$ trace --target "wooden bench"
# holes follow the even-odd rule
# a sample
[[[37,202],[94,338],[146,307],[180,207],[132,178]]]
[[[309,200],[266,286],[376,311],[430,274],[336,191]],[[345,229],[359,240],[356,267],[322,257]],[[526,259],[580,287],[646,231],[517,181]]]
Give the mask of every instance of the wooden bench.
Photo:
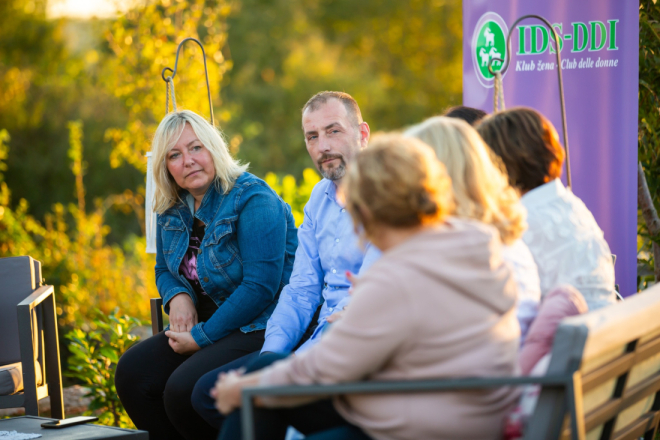
[[[244,389],[242,397],[242,419],[244,440],[253,440],[253,400],[255,396],[284,395],[288,396],[412,392],[440,392],[537,383],[542,386],[537,405],[526,427],[524,436],[525,440],[590,439],[612,440],[637,439],[653,440],[660,420],[660,284],[617,304],[584,315],[567,318],[560,324],[555,337],[551,359],[546,377],[472,378],[390,382],[368,382],[304,386],[254,387]]]

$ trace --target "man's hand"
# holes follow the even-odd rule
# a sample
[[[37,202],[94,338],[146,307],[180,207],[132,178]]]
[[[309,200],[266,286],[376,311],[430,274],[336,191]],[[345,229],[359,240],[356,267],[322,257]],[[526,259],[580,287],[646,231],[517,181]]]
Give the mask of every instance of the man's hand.
[[[225,415],[230,413],[241,406],[241,393],[243,388],[249,386],[254,386],[259,384],[260,376],[259,372],[246,375],[243,375],[243,369],[231,371],[228,373],[221,373],[215,386],[211,393],[216,399],[216,407],[218,411]]]
[[[179,293],[172,298],[169,303],[170,311],[169,315],[170,325],[170,329],[176,332],[190,332],[193,326],[197,324],[197,313],[191,297],[186,293]]]
[[[201,349],[192,337],[190,332],[175,332],[170,330],[165,332],[165,335],[169,338],[168,342],[171,348],[177,353],[183,355],[191,355]]]

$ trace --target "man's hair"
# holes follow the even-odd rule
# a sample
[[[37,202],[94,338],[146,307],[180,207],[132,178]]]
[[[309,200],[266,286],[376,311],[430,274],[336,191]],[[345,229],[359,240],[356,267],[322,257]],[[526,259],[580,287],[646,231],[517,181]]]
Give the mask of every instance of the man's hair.
[[[481,120],[487,116],[487,113],[479,109],[463,106],[456,106],[448,109],[444,112],[443,116],[453,118],[464,120],[464,121],[473,126],[477,125]]]
[[[344,105],[352,123],[356,126],[362,123],[363,121],[360,109],[355,99],[350,95],[344,92],[330,91],[324,91],[316,94],[309,99],[302,109],[303,114],[308,110],[313,112],[317,110],[331,99],[337,99]]]
[[[502,160],[508,173],[511,185],[526,192],[553,180],[560,176],[565,155],[554,127],[551,122],[534,109],[521,107],[494,114],[484,119],[477,129],[484,140],[490,147]]]

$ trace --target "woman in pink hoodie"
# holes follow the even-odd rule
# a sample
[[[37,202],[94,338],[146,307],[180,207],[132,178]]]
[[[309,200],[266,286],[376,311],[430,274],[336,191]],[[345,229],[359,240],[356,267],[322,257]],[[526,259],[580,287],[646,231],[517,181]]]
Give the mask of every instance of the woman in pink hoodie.
[[[334,383],[368,380],[394,380],[515,375],[519,330],[515,313],[516,285],[508,266],[503,262],[499,234],[494,227],[474,221],[449,217],[453,209],[451,183],[444,168],[430,148],[418,140],[395,135],[384,135],[374,139],[368,148],[360,152],[349,168],[344,183],[346,206],[364,237],[383,251],[383,255],[356,284],[351,305],[318,344],[300,356],[291,356],[251,374],[231,373],[220,378],[216,388],[219,410],[230,415],[219,438],[227,440],[240,438],[240,391],[244,386]],[[305,404],[300,399],[272,398],[261,400],[256,425],[258,438],[282,439],[287,425],[293,425],[309,439],[452,439],[495,440],[501,437],[504,416],[516,401],[516,390],[504,388],[462,392],[363,395],[347,395]]]

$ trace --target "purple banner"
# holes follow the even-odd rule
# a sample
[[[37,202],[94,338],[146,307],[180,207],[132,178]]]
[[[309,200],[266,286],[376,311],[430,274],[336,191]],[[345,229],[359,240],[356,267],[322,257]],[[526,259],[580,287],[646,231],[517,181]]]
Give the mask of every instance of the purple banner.
[[[637,150],[639,2],[631,0],[528,0],[522,1],[500,0],[463,0],[463,91],[464,105],[480,108],[490,113],[493,109],[493,79],[487,69],[488,60],[506,56],[505,38],[511,30],[511,63],[503,78],[506,107],[527,106],[537,109],[551,120],[563,141],[554,39],[543,23],[535,19],[526,19],[514,29],[508,29],[522,15],[535,14],[546,18],[559,33],[565,96],[573,192],[583,200],[604,232],[612,253],[617,255],[616,280],[624,297],[636,292],[637,218]],[[494,62],[494,69],[499,70],[498,64]]]

